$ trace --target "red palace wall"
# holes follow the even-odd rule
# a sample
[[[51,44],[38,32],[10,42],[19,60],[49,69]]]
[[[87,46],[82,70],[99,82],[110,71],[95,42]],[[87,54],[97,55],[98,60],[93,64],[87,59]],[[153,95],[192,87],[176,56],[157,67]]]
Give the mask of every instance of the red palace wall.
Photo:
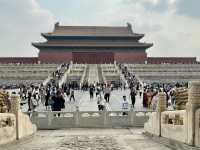
[[[147,56],[145,52],[119,52],[115,53],[111,52],[63,52],[51,51],[47,51],[45,52],[43,51],[39,53],[39,61],[42,63],[60,63],[73,61],[75,63],[86,63],[91,64],[110,63],[114,63],[114,61],[118,62],[119,63],[144,63],[147,58]]]
[[[16,63],[29,64],[33,64],[38,63],[38,57],[0,57],[0,63],[8,64],[9,63]]]
[[[42,63],[57,63],[70,62],[72,59],[72,53],[70,52],[60,52],[54,51],[56,52],[52,51],[49,51],[45,52],[40,52],[39,55],[39,61]]]
[[[160,64],[164,63],[175,64],[179,63],[184,64],[194,64],[198,63],[197,60],[197,58],[195,57],[148,57],[147,60],[148,63],[151,64]]]
[[[144,52],[117,52],[116,54],[115,52],[114,58],[116,62],[121,63],[145,63],[145,62],[147,58],[147,54]]]
[[[71,55],[73,55],[73,59],[72,59],[74,63],[84,63],[93,64],[108,63],[114,63],[114,54],[111,52],[75,52]]]

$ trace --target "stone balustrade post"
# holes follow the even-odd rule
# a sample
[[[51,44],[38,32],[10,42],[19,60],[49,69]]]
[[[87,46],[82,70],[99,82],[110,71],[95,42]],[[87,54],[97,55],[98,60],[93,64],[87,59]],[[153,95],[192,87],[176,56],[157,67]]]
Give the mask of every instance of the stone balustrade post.
[[[103,108],[103,122],[104,128],[108,127],[108,113],[105,108],[104,110]]]
[[[52,123],[52,121],[54,117],[54,113],[52,113],[51,109],[48,109],[47,116],[49,129]]]
[[[19,140],[19,113],[21,112],[20,107],[20,100],[19,96],[15,95],[14,95],[12,96],[11,97],[11,113],[15,114],[16,118],[16,139]]]
[[[130,126],[134,126],[134,120],[136,116],[136,114],[134,110],[133,111],[133,107],[131,107],[131,108],[128,114],[129,114],[129,119],[130,121],[129,122]]]
[[[158,100],[156,110],[156,112],[162,112],[166,110],[166,94],[164,92],[160,92],[158,95]]]
[[[75,122],[75,126],[78,127],[80,126],[80,113],[79,108],[80,107],[76,106],[76,110],[74,116]]]
[[[155,133],[157,136],[161,136],[161,113],[166,110],[166,94],[164,92],[160,92],[158,95],[158,100],[156,110],[156,122]]]
[[[114,60],[114,65],[117,66],[117,62],[115,61]]]
[[[33,110],[32,115],[30,118],[32,122],[33,123],[37,125],[39,125],[38,112],[34,111]]]
[[[11,113],[17,114],[20,110],[20,100],[19,96],[14,95],[12,96],[11,97]]]
[[[193,82],[195,81],[189,83],[188,99],[188,103],[186,104],[187,118],[187,136],[188,134],[187,144],[191,145],[192,146],[193,146],[196,144],[194,143],[195,139],[195,113],[198,108],[200,108],[200,82]]]

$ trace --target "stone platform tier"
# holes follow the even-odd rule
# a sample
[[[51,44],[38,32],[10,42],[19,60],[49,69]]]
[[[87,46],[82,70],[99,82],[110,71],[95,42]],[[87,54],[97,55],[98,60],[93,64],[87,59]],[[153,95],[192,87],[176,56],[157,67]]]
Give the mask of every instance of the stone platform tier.
[[[0,64],[0,81],[2,85],[14,84],[18,84],[25,83],[25,84],[32,83],[41,83],[46,79],[50,76],[49,75],[56,71],[59,65],[60,64],[19,64]]]
[[[127,67],[129,71],[139,77],[141,81],[146,82],[152,83],[155,82],[165,82],[169,83],[174,82],[179,82],[198,81],[200,78],[200,64],[126,64]]]

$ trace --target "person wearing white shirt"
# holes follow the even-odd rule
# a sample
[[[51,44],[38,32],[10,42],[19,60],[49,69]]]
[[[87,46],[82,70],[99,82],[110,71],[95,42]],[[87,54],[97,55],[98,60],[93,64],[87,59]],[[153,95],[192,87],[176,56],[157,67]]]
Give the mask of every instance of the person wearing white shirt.
[[[128,100],[127,102],[126,96],[123,96],[123,100],[122,105],[123,115],[128,115],[127,110],[128,112],[129,105]]]

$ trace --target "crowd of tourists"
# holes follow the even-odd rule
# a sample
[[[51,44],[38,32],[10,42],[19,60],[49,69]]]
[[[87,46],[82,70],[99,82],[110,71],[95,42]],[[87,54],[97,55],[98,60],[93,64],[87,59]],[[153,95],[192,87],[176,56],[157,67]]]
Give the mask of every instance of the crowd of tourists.
[[[38,88],[37,86],[28,88],[27,92],[26,89],[27,88],[23,88],[19,91],[24,91],[21,95],[21,100],[26,99],[26,97],[24,93],[27,93],[28,102],[29,106],[33,105],[33,109],[39,105],[39,100],[41,100],[41,102],[45,107],[46,105],[46,109],[51,109],[54,111],[60,111],[60,110],[65,108],[65,101],[74,102],[76,101],[75,94],[75,90],[71,84],[64,84],[61,89],[53,83],[55,82],[51,82],[45,87],[41,85]],[[175,106],[176,98],[176,89],[179,87],[187,87],[187,85],[182,83],[183,84],[159,84],[161,83],[147,84],[143,83],[143,85],[139,83],[135,76],[130,74],[125,74],[125,76],[127,80],[127,85],[123,87],[126,88],[130,89],[130,93],[131,107],[134,108],[135,106],[136,98],[137,94],[143,101],[143,107],[145,108],[154,109],[155,111],[158,99],[158,93],[162,91],[163,92],[165,92],[166,96],[166,103],[167,107],[170,106],[174,107]],[[110,99],[112,90],[112,86],[109,84],[106,85],[97,83],[95,84],[90,84],[87,89],[88,90],[84,89],[84,91],[88,91],[89,96],[91,101],[92,100],[96,100],[97,101],[98,109],[100,110],[104,110],[105,108],[105,104],[110,102]],[[124,110],[128,110],[129,108],[128,99],[129,98],[124,95],[123,94],[122,101],[122,109]],[[32,104],[30,104],[31,98],[32,97],[32,99],[33,97]]]
[[[61,110],[61,108],[64,108],[63,102],[61,101],[62,97],[61,89],[59,89],[58,82],[60,80],[64,73],[69,67],[69,65],[64,63],[56,70],[56,71],[52,73],[52,79],[44,86],[42,83],[38,84],[39,83],[31,84],[20,84],[19,87],[19,92],[13,91],[12,94],[19,94],[21,101],[21,105],[28,104],[28,111],[31,111],[36,109],[40,104],[46,107],[46,109],[51,109],[57,111],[57,110]]]
[[[19,85],[19,93],[21,100],[21,105],[28,104],[28,112],[37,109],[40,105],[44,106],[46,110],[59,111],[66,108],[65,107],[66,102],[73,103],[77,101],[76,99],[75,90],[79,90],[88,92],[90,100],[96,100],[97,105],[99,110],[101,111],[105,109],[106,103],[110,104],[110,99],[113,88],[113,83],[104,84],[106,83],[98,83],[90,84],[86,81],[81,85],[76,82],[67,82],[62,85],[62,87],[59,87],[58,82],[69,68],[69,64],[62,64],[56,71],[52,73],[52,78],[46,85],[40,84],[29,84]],[[128,98],[126,95],[122,95],[122,110],[129,110],[130,107],[135,108],[136,96],[138,95],[142,101],[144,108],[152,109],[156,109],[158,98],[158,93],[162,91],[166,94],[166,106],[174,108],[176,103],[176,93],[177,88],[182,87],[186,87],[187,89],[187,84],[183,83],[169,84],[156,83],[148,84],[144,83],[140,83],[136,76],[128,71],[127,66],[119,65],[125,78],[125,81],[120,81],[120,85],[121,89],[128,89],[130,92]],[[131,104],[127,103],[130,96]],[[16,92],[11,93],[16,95]]]
[[[69,64],[64,63],[62,64],[61,64],[59,68],[55,71],[52,73],[53,78],[59,80],[60,80],[62,76],[63,76],[67,69],[68,71],[69,67]]]
[[[177,90],[181,87],[187,89],[188,86],[187,83],[157,83],[154,83],[150,84],[144,84],[143,101],[143,106],[147,108],[150,108],[155,110],[156,108],[157,103],[158,99],[158,93],[160,92],[164,92],[166,96],[166,107],[173,109],[175,108],[176,102],[176,96],[178,91]]]
[[[133,109],[134,108],[136,97],[136,95],[140,95],[138,96],[142,99],[143,107],[146,108],[155,110],[157,105],[158,99],[158,93],[160,92],[164,92],[166,96],[166,107],[169,108],[174,109],[176,104],[176,96],[179,88],[182,87],[186,89],[188,87],[187,83],[148,83],[150,84],[144,83],[140,83],[136,76],[128,71],[127,67],[122,65],[119,65],[120,69],[121,69],[124,76],[127,81],[128,86],[130,90],[130,96],[132,104]],[[127,100],[126,96],[123,96],[123,97],[125,104]],[[123,109],[128,109],[124,106],[125,108]]]
[[[139,81],[134,74],[130,73],[127,68],[126,66],[120,65],[119,64],[120,69],[121,69],[124,76],[127,82],[128,87],[130,90],[131,105],[133,109],[135,107],[136,97],[136,96],[139,92],[140,98],[142,95],[142,86]],[[126,97],[126,96],[124,96],[123,98],[125,101]]]

